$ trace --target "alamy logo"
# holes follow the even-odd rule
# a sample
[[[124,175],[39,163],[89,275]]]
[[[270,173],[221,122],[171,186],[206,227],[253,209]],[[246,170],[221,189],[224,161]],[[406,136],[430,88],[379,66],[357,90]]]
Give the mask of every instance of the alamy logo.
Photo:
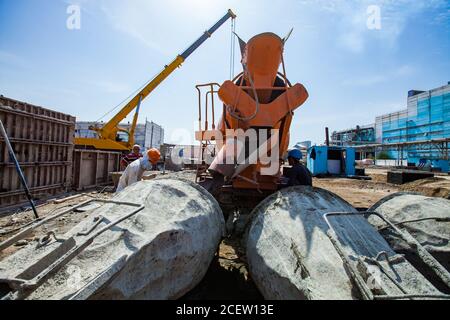
[[[245,131],[241,129],[227,129],[224,136],[219,130],[205,132],[202,140],[209,141],[215,141],[216,144],[209,149],[202,150],[194,147],[176,147],[171,151],[171,161],[176,164],[182,164],[185,158],[194,159],[194,163],[199,164],[203,160],[206,164],[210,165],[214,162],[217,164],[236,165],[234,166],[246,165],[261,164],[261,175],[276,175],[279,170],[280,162],[279,129],[263,130],[249,129]]]
[[[381,290],[381,284],[382,282],[381,273],[380,269],[376,266],[373,266],[369,265],[367,270],[369,275],[366,282],[367,285],[370,290]]]
[[[381,28],[381,10],[380,6],[376,5],[369,5],[367,9],[367,16],[368,16],[366,24],[368,29],[371,30],[380,30]]]
[[[67,8],[66,12],[69,16],[66,21],[66,25],[67,29],[72,30],[77,30],[81,29],[81,9],[79,5],[69,5]]]
[[[78,266],[74,265],[70,265],[67,269],[68,279],[67,277],[66,283],[67,287],[71,289],[77,289],[80,283],[81,283],[82,277],[81,270]]]

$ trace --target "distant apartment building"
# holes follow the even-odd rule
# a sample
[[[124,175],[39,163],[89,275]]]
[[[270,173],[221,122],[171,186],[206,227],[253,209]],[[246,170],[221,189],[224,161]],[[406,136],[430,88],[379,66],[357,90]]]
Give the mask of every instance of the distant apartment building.
[[[144,149],[156,148],[160,148],[164,143],[164,131],[163,127],[153,122],[147,120],[145,124],[137,124],[135,131],[135,143],[139,145]],[[82,138],[92,138],[97,136],[96,132],[88,129],[89,127],[95,125],[95,122],[77,122],[76,125],[75,136]],[[131,124],[121,124],[120,126],[128,130],[129,130]]]

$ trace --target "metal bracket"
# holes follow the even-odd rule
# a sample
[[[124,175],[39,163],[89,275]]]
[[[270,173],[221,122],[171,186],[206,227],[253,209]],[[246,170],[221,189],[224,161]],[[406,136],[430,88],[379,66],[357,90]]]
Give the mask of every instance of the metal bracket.
[[[134,207],[132,211],[111,222],[88,237],[105,218],[101,216],[98,216],[93,226],[87,231],[78,233],[68,239],[63,241],[57,247],[50,251],[41,259],[37,261],[19,274],[12,278],[6,278],[0,279],[0,284],[3,283],[8,285],[12,291],[3,298],[10,299],[24,299],[35,290],[43,283],[58,272],[63,266],[67,264],[91,244],[93,243],[94,239],[118,224],[129,218],[142,210],[146,206],[134,203],[99,199],[91,199],[81,204],[47,218],[34,224],[13,237],[0,244],[0,251],[31,233],[32,230],[54,219],[93,202],[99,202],[107,204],[111,204],[124,205]],[[46,236],[50,239],[50,234]]]
[[[99,215],[101,216],[98,216],[94,217],[94,223],[92,227],[86,231],[77,233],[78,236],[86,236],[90,234],[100,223],[102,223],[105,218],[106,217]]]
[[[381,269],[381,271],[405,294],[396,296],[390,295],[374,295],[363,279],[359,272],[353,265],[336,237],[336,232],[329,218],[332,216],[338,217],[347,216],[363,216],[367,217],[373,215],[381,219],[414,249],[421,260],[434,271],[439,278],[450,288],[450,273],[406,230],[402,230],[382,215],[376,212],[370,211],[363,212],[332,212],[324,214],[324,218],[330,230],[327,233],[328,236],[343,260],[345,265],[349,270],[352,277],[358,288],[365,299],[374,300],[403,299],[421,298],[442,299],[450,299],[450,295],[441,294],[436,295],[424,294],[408,294],[397,281],[387,274],[380,263],[380,259],[383,255],[389,264],[399,262],[399,259],[404,259],[402,256],[388,257],[386,252],[380,252],[375,259],[368,257],[359,257],[366,261],[377,264]]]

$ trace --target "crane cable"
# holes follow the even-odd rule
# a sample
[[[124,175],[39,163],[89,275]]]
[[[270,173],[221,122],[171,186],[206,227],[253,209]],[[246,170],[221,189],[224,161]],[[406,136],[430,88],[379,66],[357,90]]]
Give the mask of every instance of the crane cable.
[[[230,56],[230,80],[232,80],[234,76],[235,64],[235,36],[236,24],[235,19],[232,19],[231,22],[231,36],[230,51],[231,49]]]
[[[235,19],[231,19],[231,43],[230,48],[231,52],[230,53],[230,80],[232,80],[234,75],[235,67],[235,40],[234,36],[236,28],[236,24]],[[151,78],[143,84],[140,88],[136,90],[114,107],[103,115],[97,120],[95,122],[97,123],[111,113],[128,101],[133,97],[139,92],[143,90],[157,75],[156,73],[155,76]]]
[[[241,117],[234,111],[230,105],[226,105],[228,111],[231,116],[236,119],[240,121],[246,122],[251,120],[255,118],[259,112],[260,106],[259,100],[252,76],[248,70],[246,64],[243,64],[244,71],[242,77],[246,77],[244,76],[247,75],[252,89],[256,104],[255,111],[251,116],[247,117]],[[230,79],[232,82],[234,77],[235,61],[235,46],[236,26],[235,19],[232,19],[231,26],[231,41],[230,64]],[[240,92],[235,96],[235,102],[237,99]]]
[[[234,75],[235,65],[235,40],[234,35],[236,28],[236,24],[235,19],[231,19],[231,40],[230,51],[231,49],[230,56],[230,80],[232,80]],[[136,94],[144,89],[157,75],[156,73],[155,76],[151,78],[147,81],[138,89],[132,93],[118,104],[99,118],[99,119],[95,121],[97,123],[111,113],[121,106],[127,101],[129,101],[132,97],[136,96]]]
[[[103,119],[108,115],[127,102],[128,103],[131,99],[129,98],[132,98],[136,96],[138,92],[142,91],[157,75],[161,73],[161,71],[157,73],[154,76],[148,80],[139,88],[132,93],[113,108],[107,112],[96,121],[94,122],[98,122]]]
[[[240,121],[246,122],[252,120],[258,115],[260,107],[260,104],[255,85],[252,77],[248,69],[246,64],[243,64],[244,72],[243,77],[247,74],[253,93],[255,101],[255,105],[256,104],[254,113],[251,116],[247,117],[242,117],[236,113],[232,109],[230,105],[226,105],[229,113],[232,117]],[[243,92],[239,91],[238,91],[236,95],[235,100],[236,101],[238,97]]]

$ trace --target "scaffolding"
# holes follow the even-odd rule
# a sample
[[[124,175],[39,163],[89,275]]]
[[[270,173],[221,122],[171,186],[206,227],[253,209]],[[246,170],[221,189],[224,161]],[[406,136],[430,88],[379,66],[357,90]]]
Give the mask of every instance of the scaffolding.
[[[408,158],[408,153],[412,151],[423,151],[438,150],[439,154],[437,158],[427,160],[438,160],[449,161],[449,146],[450,138],[439,139],[418,141],[400,142],[396,143],[376,144],[371,144],[365,145],[355,146],[355,149],[360,153],[362,158],[365,158],[367,154],[371,153],[377,155],[381,152],[384,151],[392,152],[393,150],[396,154],[396,166],[402,166],[403,160]]]

